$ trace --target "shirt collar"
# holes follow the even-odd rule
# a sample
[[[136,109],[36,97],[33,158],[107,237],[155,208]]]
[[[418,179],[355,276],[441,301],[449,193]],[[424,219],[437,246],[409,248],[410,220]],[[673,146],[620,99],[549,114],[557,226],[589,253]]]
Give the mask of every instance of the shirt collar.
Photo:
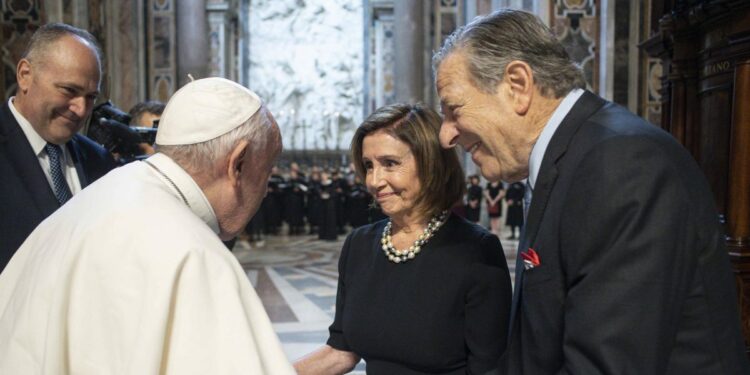
[[[216,215],[208,200],[200,188],[190,175],[169,157],[161,153],[156,153],[146,160],[155,167],[162,173],[157,173],[177,198],[182,201],[182,194],[192,212],[198,216],[203,221],[218,235],[220,231]]]
[[[29,142],[36,156],[39,157],[45,147],[47,143],[36,131],[30,123],[14,106],[13,101],[15,97],[11,97],[8,102],[9,107],[13,115],[20,126],[25,135]]]
[[[577,87],[568,93],[555,110],[545,126],[533,147],[530,155],[529,164],[529,171],[528,184],[533,189],[538,175],[545,152],[552,137],[561,123],[584,92],[585,91]]]

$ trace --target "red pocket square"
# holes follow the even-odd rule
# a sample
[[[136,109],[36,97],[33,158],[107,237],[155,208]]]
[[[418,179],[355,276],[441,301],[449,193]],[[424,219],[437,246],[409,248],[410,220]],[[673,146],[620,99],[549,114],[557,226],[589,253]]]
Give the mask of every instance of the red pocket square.
[[[523,259],[524,265],[524,269],[527,270],[536,267],[540,265],[540,259],[537,253],[530,247],[527,251],[521,252],[521,256]]]

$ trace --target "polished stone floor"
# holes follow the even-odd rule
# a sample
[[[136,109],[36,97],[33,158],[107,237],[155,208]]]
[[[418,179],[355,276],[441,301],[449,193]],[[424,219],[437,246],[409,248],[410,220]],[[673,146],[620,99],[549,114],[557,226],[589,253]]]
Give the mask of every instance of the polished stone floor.
[[[337,264],[340,250],[346,235],[340,235],[338,241],[322,241],[311,235],[291,236],[267,236],[263,242],[250,244],[247,240],[239,240],[233,250],[259,295],[281,341],[288,358],[293,361],[323,345],[328,337],[327,328],[333,321],[337,282]],[[506,239],[510,233],[506,227],[500,236],[513,281],[515,264],[517,241]],[[361,362],[352,374],[363,374],[364,366]]]

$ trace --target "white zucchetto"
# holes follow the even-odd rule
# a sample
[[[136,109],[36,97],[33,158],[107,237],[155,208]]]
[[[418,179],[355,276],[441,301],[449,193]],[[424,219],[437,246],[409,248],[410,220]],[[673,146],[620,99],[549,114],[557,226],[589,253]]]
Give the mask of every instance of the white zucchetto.
[[[156,145],[185,145],[205,142],[227,133],[245,122],[258,111],[262,103],[258,95],[238,83],[223,78],[213,77],[193,81],[180,88],[169,100],[160,118],[156,139]]]

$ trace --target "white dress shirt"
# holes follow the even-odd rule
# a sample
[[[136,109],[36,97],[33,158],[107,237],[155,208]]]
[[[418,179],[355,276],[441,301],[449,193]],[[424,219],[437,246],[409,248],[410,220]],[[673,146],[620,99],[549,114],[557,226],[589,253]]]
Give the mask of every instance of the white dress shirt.
[[[584,94],[584,90],[576,88],[568,93],[555,110],[545,126],[532,149],[529,161],[529,171],[528,184],[533,190],[541,165],[545,153],[551,139],[561,123],[581,96]]]
[[[52,190],[55,191],[55,189],[50,172],[50,161],[45,149],[47,143],[36,131],[30,123],[14,106],[13,101],[15,97],[11,97],[8,102],[10,110],[23,131],[39,161]],[[77,194],[81,189],[81,185],[73,160],[67,147],[64,145],[60,145],[63,152],[61,164],[65,179],[73,195]]]

